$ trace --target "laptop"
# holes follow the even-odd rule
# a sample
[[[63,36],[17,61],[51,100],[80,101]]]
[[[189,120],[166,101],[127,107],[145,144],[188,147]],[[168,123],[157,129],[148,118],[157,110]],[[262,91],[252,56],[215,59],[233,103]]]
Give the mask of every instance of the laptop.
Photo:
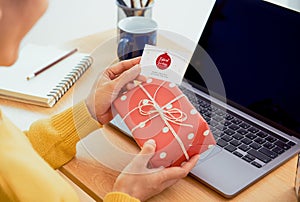
[[[225,197],[232,198],[258,180],[300,152],[300,109],[299,105],[300,95],[300,13],[271,3],[259,0],[217,0],[198,43],[200,50],[196,48],[185,75],[184,80],[180,88],[198,110],[208,123],[217,143],[217,145],[201,155],[200,160],[190,174],[196,179],[205,184]],[[124,125],[120,125],[122,121],[114,119],[111,123],[130,136],[128,128]],[[217,68],[216,77],[212,76],[211,64]],[[221,85],[214,85],[221,78]],[[205,74],[210,76],[203,78]]]

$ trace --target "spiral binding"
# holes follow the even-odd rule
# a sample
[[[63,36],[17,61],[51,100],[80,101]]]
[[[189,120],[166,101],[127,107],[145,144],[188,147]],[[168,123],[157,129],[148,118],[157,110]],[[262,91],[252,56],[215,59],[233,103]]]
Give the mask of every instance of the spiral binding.
[[[56,103],[74,84],[83,74],[91,65],[93,62],[93,58],[89,56],[85,56],[72,70],[69,74],[68,74],[60,81],[58,85],[57,85],[51,90],[47,96],[55,99]]]

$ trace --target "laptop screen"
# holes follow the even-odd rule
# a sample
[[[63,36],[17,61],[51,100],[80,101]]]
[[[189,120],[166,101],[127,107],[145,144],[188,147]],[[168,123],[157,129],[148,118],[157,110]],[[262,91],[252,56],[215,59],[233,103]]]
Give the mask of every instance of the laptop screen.
[[[251,112],[257,117],[290,134],[300,136],[300,35],[300,13],[260,0],[217,0],[203,33],[198,44],[205,50],[212,60],[220,73],[225,88],[226,96],[228,103]],[[190,65],[185,75],[185,78],[205,87],[205,84],[200,76],[196,74],[194,68]],[[198,59],[193,56],[192,60]]]

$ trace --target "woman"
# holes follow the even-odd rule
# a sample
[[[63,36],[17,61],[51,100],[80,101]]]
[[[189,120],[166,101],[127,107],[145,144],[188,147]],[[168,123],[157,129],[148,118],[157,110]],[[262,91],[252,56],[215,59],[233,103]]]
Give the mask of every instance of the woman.
[[[0,201],[52,201],[79,201],[78,197],[70,185],[61,178],[54,169],[61,167],[76,155],[76,143],[82,138],[110,121],[112,117],[110,106],[112,101],[117,97],[122,87],[130,84],[134,80],[144,81],[143,77],[139,76],[141,70],[139,64],[140,59],[136,58],[128,61],[121,62],[106,69],[100,78],[100,82],[96,83],[90,94],[86,99],[61,113],[47,119],[35,121],[28,131],[22,132],[2,113],[0,109]],[[147,174],[131,174],[127,171],[131,169],[137,171],[146,169],[147,163],[155,151],[155,144],[154,140],[149,140],[143,147],[141,151],[125,169],[116,180],[113,191],[106,195],[104,201],[144,201],[160,192],[188,174],[197,162],[198,156],[194,157],[182,167],[178,167],[155,170]],[[26,34],[44,13],[48,5],[47,0],[0,0],[0,66],[10,66],[17,60],[20,42]]]

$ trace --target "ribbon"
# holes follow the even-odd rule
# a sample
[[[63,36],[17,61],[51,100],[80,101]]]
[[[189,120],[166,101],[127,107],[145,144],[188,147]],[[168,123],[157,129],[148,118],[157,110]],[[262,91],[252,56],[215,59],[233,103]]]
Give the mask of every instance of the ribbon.
[[[144,116],[147,116],[152,115],[151,117],[144,121],[139,123],[138,125],[133,128],[132,128],[131,132],[135,131],[137,128],[141,128],[144,127],[147,122],[157,117],[158,116],[162,117],[161,118],[169,129],[176,140],[180,146],[181,149],[186,159],[189,160],[189,156],[186,150],[182,141],[178,135],[170,124],[170,122],[177,125],[189,127],[194,127],[190,124],[188,124],[182,123],[187,119],[187,115],[179,109],[177,108],[173,108],[169,109],[168,107],[169,105],[185,96],[182,94],[172,100],[163,106],[161,108],[155,100],[156,95],[159,89],[163,86],[165,82],[162,82],[155,92],[153,97],[149,94],[147,90],[140,84],[138,85],[143,91],[147,96],[150,99],[144,99],[139,102],[138,106],[133,109],[129,112],[123,117],[123,121],[134,111],[138,109],[139,113]]]

